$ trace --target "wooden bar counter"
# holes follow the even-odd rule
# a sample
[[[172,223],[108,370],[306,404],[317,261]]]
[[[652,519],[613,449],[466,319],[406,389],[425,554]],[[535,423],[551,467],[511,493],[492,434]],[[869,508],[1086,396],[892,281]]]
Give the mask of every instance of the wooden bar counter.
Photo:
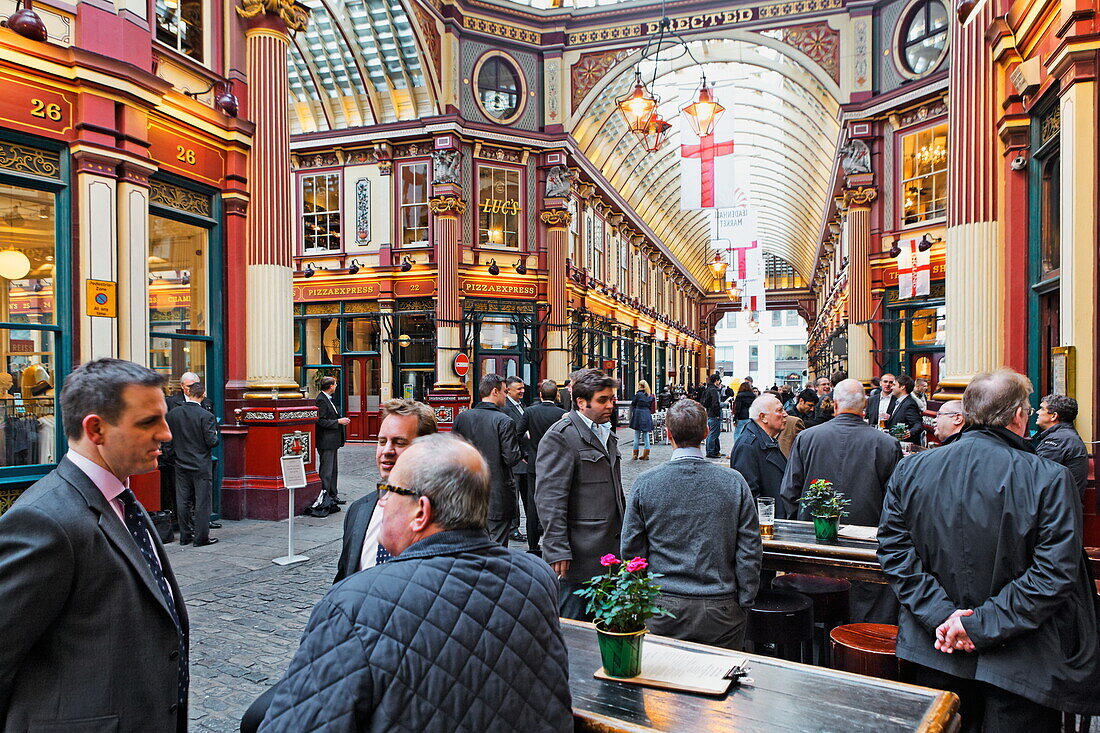
[[[562,629],[568,649],[570,682],[576,730],[597,733],[659,731],[704,732],[708,731],[825,733],[863,731],[886,733],[906,731],[958,731],[958,698],[951,693],[650,635],[645,643],[665,644],[735,659],[747,659],[751,681],[734,687],[722,697],[664,690],[593,678],[593,673],[602,666],[593,625],[562,619]]]
[[[813,522],[790,520],[775,520],[774,537],[763,539],[763,568],[772,570],[882,583],[886,582],[877,558],[877,542],[845,539],[841,538],[834,542],[828,543],[815,540]]]

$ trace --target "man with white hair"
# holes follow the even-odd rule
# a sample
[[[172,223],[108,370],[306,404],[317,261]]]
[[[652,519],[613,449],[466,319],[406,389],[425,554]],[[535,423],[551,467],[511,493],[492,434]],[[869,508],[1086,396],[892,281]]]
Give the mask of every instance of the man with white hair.
[[[166,401],[169,412],[174,408],[185,404],[189,391],[190,386],[201,381],[200,377],[195,372],[186,372],[181,375],[179,380],[180,390],[167,397]],[[201,401],[201,406],[210,413],[213,413],[213,404],[208,395],[205,395]]]
[[[867,401],[862,384],[856,379],[846,379],[837,384],[833,392],[836,415],[834,419],[803,431],[795,438],[784,477],[781,492],[787,517],[805,520],[812,519],[803,508],[800,512],[798,500],[813,481],[823,479],[830,481],[851,500],[844,523],[877,527],[880,519],[886,484],[902,455],[899,441],[865,423],[863,414]],[[853,583],[851,597],[852,623],[896,623],[898,608],[897,599],[887,585],[869,583]]]
[[[752,402],[750,409],[750,421],[745,427],[731,452],[730,467],[740,472],[748,484],[754,497],[773,497],[776,501],[776,517],[785,518],[780,499],[781,484],[787,461],[782,452],[777,438],[785,427],[788,417],[780,401],[774,394],[765,393]]]

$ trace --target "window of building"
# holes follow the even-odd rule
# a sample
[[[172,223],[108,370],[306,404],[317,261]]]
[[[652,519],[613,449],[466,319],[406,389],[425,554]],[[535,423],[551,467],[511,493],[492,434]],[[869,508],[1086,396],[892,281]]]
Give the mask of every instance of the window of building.
[[[208,333],[207,241],[209,233],[207,228],[161,216],[155,215],[150,217],[148,268],[149,288],[149,316],[151,328],[157,331],[191,335]]]
[[[620,289],[626,292],[630,286],[629,265],[629,245],[627,241],[620,238],[618,252],[619,267]]]
[[[520,75],[518,71],[507,58],[499,55],[488,57],[482,64],[477,75],[477,100],[484,113],[497,121],[509,121],[519,114],[523,93]]]
[[[795,310],[785,311],[786,327],[796,327],[800,325],[800,318],[798,312]]]
[[[805,361],[807,357],[806,346],[799,344],[782,344],[774,346],[774,358],[776,362]]]
[[[603,270],[606,235],[606,224],[602,218],[596,217],[594,226],[593,249],[593,256],[591,264],[591,270],[593,277],[599,280],[603,280]]]
[[[302,176],[302,205],[303,249],[307,252],[322,252],[337,251],[341,250],[340,177],[338,173],[322,173]]]
[[[906,70],[915,75],[922,75],[935,69],[939,64],[946,50],[948,38],[948,14],[946,6],[939,0],[918,0],[904,16],[900,39],[899,53]]]
[[[520,193],[520,171],[514,169],[485,166],[479,166],[479,185],[478,213],[479,219],[479,242],[481,246],[519,248],[522,220],[520,215],[522,211]]]
[[[380,351],[380,323],[377,315],[349,318],[344,321],[344,333],[343,348],[345,352],[358,353],[376,353]]]
[[[778,327],[782,326],[783,311],[772,311],[771,314],[772,327]]]
[[[912,347],[933,346],[943,347],[945,343],[945,320],[946,311],[944,307],[910,311],[908,315],[910,319],[909,324],[909,343]]]
[[[429,201],[428,164],[424,162],[399,165],[400,242],[404,247],[429,246]]]
[[[519,344],[519,334],[515,319],[509,316],[498,316],[486,315],[481,320],[479,332],[479,345],[481,350],[509,350],[516,349]]]
[[[750,346],[749,360],[748,367],[749,371],[755,373],[759,368],[759,346]]]
[[[203,0],[155,0],[156,24],[156,37],[158,41],[199,62],[204,62],[203,13]]]
[[[946,209],[947,189],[947,124],[940,124],[902,137],[902,179],[901,183],[902,223],[907,225],[927,222],[944,218]]]
[[[570,198],[568,205],[568,210],[571,216],[569,227],[569,252],[568,256],[575,265],[578,264],[580,229],[579,213],[576,199]]]
[[[1042,225],[1039,229],[1040,245],[1041,273],[1042,279],[1047,279],[1060,270],[1060,252],[1061,246],[1060,223],[1060,207],[1061,203],[1060,186],[1060,157],[1056,150],[1040,162],[1040,214]]]

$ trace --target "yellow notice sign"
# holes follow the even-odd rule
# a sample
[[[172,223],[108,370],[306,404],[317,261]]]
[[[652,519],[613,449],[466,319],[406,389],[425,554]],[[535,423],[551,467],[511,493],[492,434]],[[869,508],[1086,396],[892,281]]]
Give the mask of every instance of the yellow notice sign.
[[[113,281],[106,281],[86,279],[87,311],[89,316],[117,318],[117,283]]]

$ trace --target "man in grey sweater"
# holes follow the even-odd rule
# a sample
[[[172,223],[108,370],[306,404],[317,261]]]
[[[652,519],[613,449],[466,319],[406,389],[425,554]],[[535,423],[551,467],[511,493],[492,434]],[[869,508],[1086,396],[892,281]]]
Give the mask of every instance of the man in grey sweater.
[[[651,632],[680,639],[741,650],[746,632],[747,609],[754,601],[759,585],[762,549],[755,503],[746,480],[737,471],[706,460],[699,446],[707,434],[707,416],[703,407],[691,400],[679,400],[669,408],[666,417],[666,431],[674,451],[670,461],[637,477],[626,508],[622,538],[623,558],[646,557],[651,570],[664,576],[657,582],[663,587],[657,603],[675,616],[650,619],[648,626]]]

